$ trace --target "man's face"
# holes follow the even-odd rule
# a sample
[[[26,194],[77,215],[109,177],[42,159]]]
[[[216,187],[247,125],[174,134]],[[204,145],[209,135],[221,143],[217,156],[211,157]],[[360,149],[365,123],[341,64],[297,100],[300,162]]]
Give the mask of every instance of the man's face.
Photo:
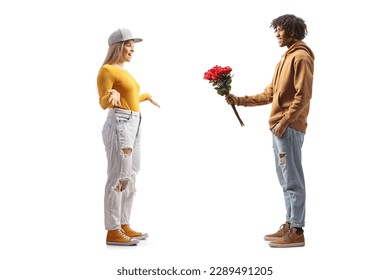
[[[276,37],[278,41],[279,46],[282,47],[291,45],[291,43],[293,39],[290,35],[286,30],[279,26],[278,25],[275,31]]]

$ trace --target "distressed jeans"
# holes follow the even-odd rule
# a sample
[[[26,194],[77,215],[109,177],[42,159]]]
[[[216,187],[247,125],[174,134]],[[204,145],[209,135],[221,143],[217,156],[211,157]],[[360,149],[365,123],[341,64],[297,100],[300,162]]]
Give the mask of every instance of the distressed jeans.
[[[305,209],[306,195],[304,175],[302,165],[302,158],[301,149],[303,145],[305,134],[292,128],[288,127],[284,135],[280,139],[273,134],[272,133],[276,170],[280,185],[281,185],[283,190],[286,210],[286,221],[290,222],[293,227],[305,227]]]
[[[135,184],[136,180],[136,176],[140,169],[140,134],[141,136],[140,126],[141,118],[140,113],[127,110],[117,109],[110,109],[103,127],[102,133],[103,141],[105,146],[107,161],[107,180],[105,188],[104,205],[105,228],[108,230],[120,229],[122,224],[129,224],[130,215],[133,202],[133,198],[136,191]],[[132,149],[131,153],[124,152],[129,148]],[[120,185],[120,189],[116,188]]]

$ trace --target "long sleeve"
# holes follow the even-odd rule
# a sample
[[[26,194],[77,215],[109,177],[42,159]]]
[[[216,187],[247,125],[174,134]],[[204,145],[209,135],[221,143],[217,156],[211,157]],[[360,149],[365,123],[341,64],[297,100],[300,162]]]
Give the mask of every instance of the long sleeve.
[[[239,104],[243,106],[255,106],[264,105],[272,103],[273,99],[273,87],[271,83],[270,85],[266,87],[263,93],[250,96],[239,97]]]
[[[140,95],[139,98],[139,102],[142,102],[147,100],[152,96],[148,93],[144,93]]]
[[[108,100],[109,96],[108,90],[112,89],[114,84],[114,78],[110,72],[106,69],[105,68],[101,68],[98,75],[97,80],[99,99],[100,106],[104,109],[106,109],[112,106]]]
[[[304,59],[300,59],[295,61],[294,66],[294,74],[295,72],[294,80],[294,84],[296,92],[293,101],[284,115],[282,122],[290,123],[295,121],[301,114],[308,105],[309,105],[312,93],[313,73],[313,66],[311,62]]]

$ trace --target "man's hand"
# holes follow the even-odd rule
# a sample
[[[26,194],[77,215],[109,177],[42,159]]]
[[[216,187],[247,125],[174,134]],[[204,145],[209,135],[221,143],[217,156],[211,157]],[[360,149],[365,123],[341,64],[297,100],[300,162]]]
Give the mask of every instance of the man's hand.
[[[282,124],[280,121],[272,130],[273,134],[277,137],[281,139],[284,134],[287,128],[287,126],[286,125],[282,125]]]
[[[234,95],[229,93],[230,94],[226,94],[225,98],[226,102],[230,105],[238,105],[238,97]]]

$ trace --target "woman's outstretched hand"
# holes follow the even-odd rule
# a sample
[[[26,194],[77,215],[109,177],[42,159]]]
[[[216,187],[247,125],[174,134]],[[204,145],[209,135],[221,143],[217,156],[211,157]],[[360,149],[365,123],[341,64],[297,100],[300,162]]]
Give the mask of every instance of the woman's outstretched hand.
[[[113,107],[120,106],[121,106],[120,97],[120,93],[114,89],[112,89],[107,91],[110,95],[108,99],[108,100],[111,104]]]
[[[148,100],[154,105],[160,108],[160,106],[153,98],[152,100],[152,96],[151,98],[150,96]]]

